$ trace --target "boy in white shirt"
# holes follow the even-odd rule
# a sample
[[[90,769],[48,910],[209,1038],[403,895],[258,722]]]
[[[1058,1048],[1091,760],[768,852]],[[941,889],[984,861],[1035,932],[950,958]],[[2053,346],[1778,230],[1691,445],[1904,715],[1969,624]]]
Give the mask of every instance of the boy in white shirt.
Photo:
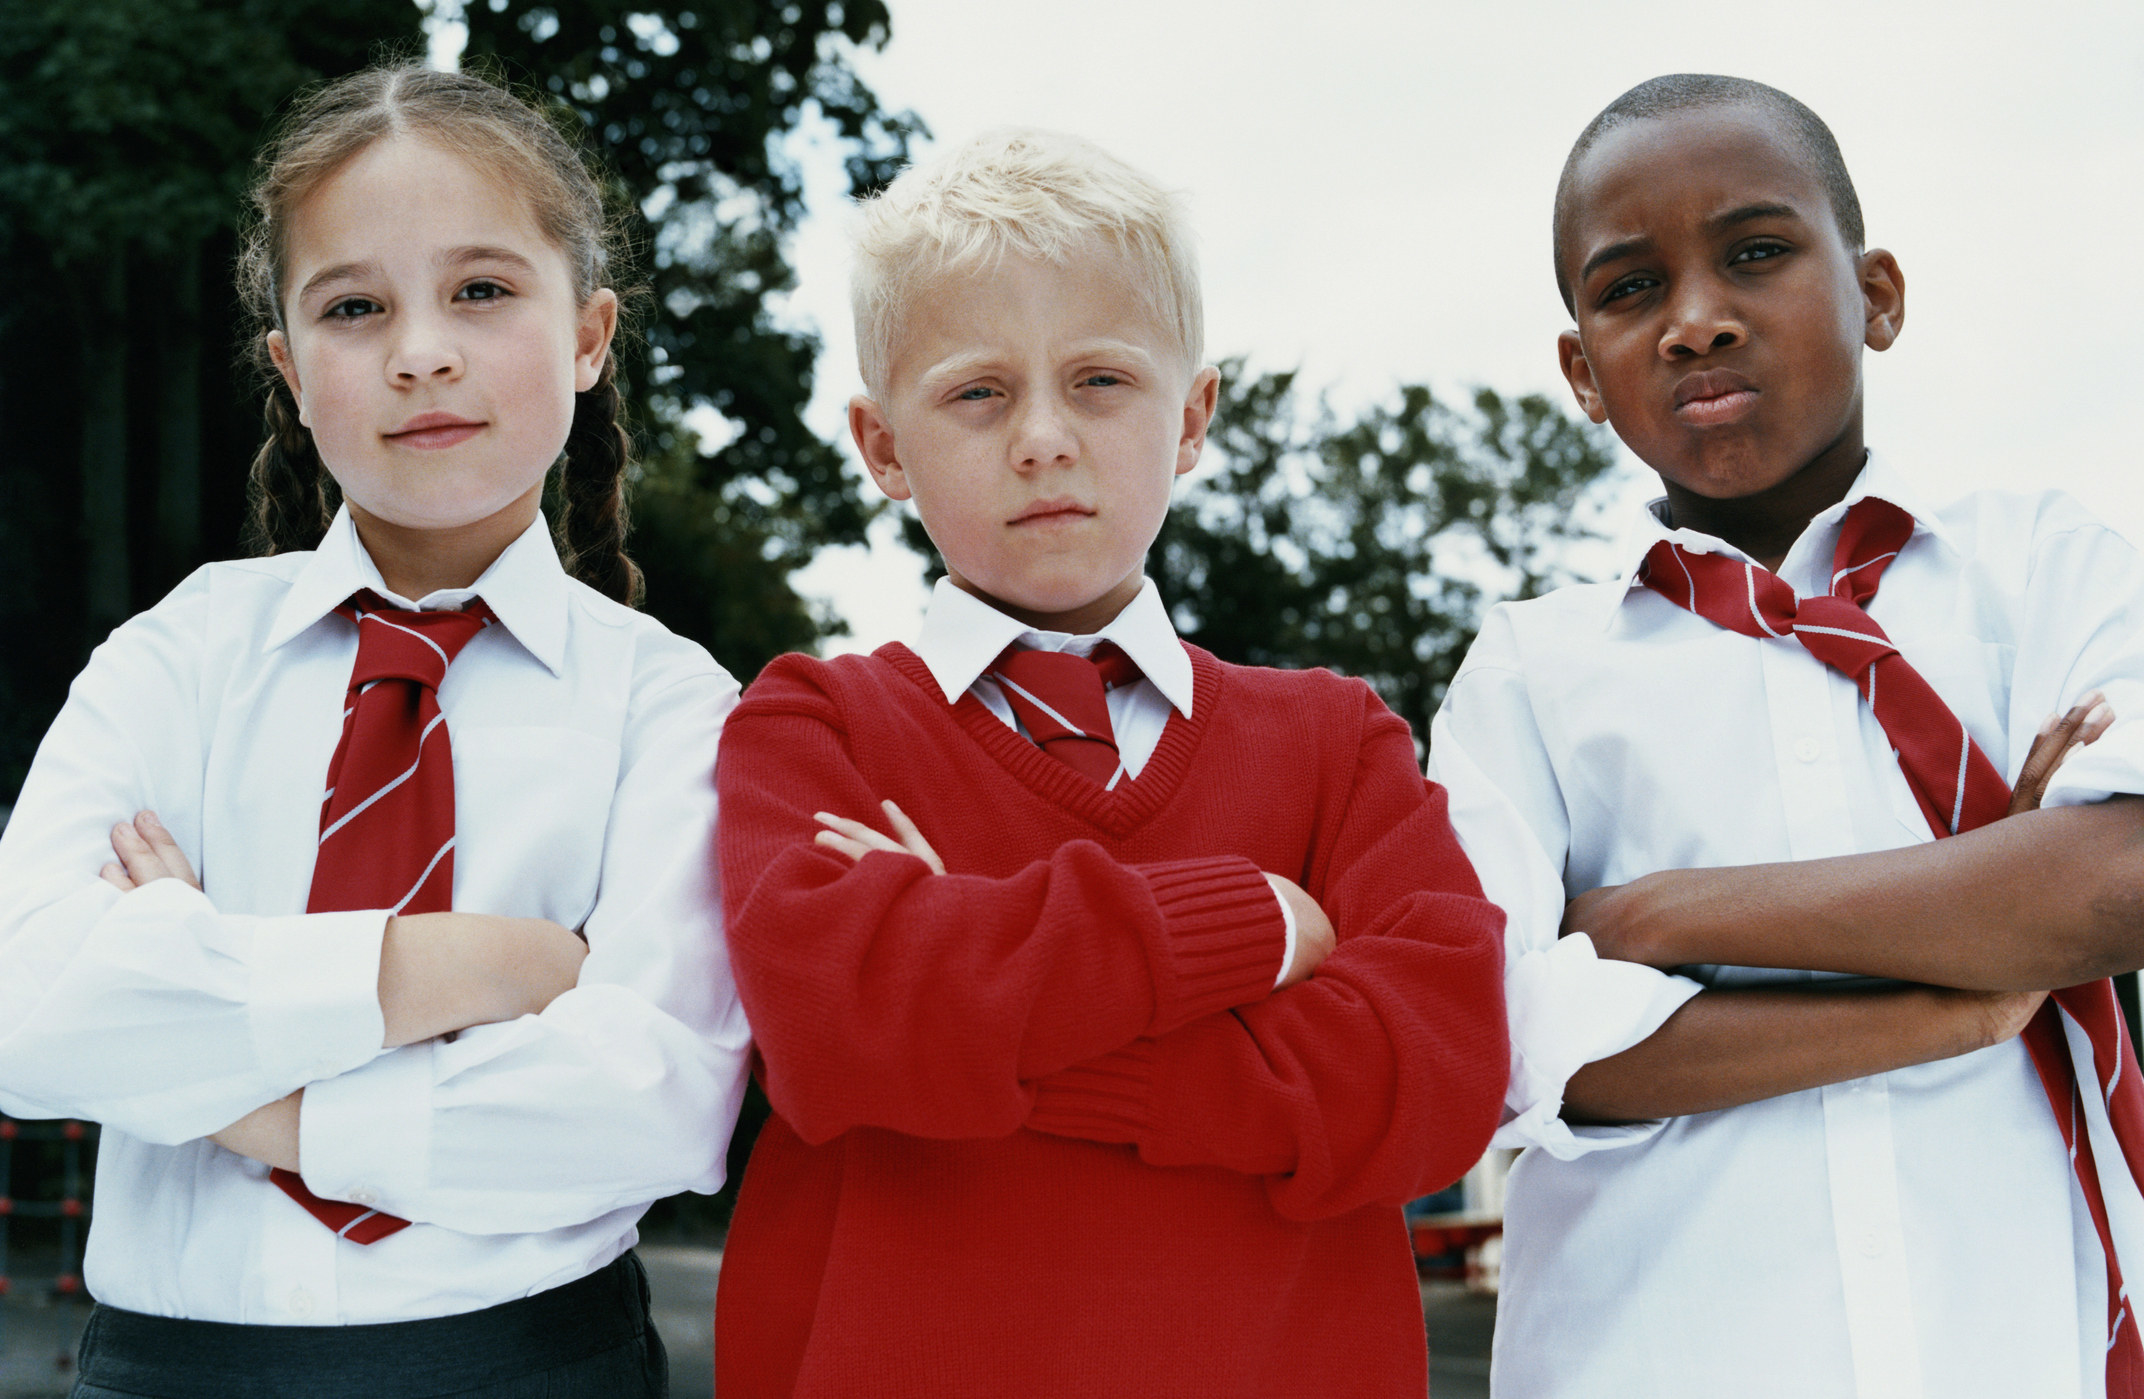
[[[1642,553],[1624,577],[1492,611],[1432,730],[1432,768],[1488,894],[1507,908],[1514,1075],[1501,1142],[1531,1147],[1512,1173],[1493,1389],[1501,1396],[2088,1396],[2137,1394],[2136,1332],[2106,1253],[2144,1270],[2144,1207],[2108,1113],[2126,1125],[2129,1055],[2104,982],[2064,993],[2064,1014],[2042,1010],[2044,993],[2144,963],[2137,850],[2144,788],[2144,732],[2107,723],[2144,705],[2143,567],[2130,547],[2061,495],[1979,496],[1932,510],[1862,440],[1861,349],[1888,349],[1903,322],[1903,276],[1890,253],[1863,247],[1859,206],[1829,130],[1792,97],[1743,80],[1677,74],[1639,86],[1596,117],[1571,153],[1556,199],[1556,274],[1577,323],[1558,346],[1578,402],[1663,476]],[[2090,1183],[2072,1168],[2050,1096],[2070,1105]]]

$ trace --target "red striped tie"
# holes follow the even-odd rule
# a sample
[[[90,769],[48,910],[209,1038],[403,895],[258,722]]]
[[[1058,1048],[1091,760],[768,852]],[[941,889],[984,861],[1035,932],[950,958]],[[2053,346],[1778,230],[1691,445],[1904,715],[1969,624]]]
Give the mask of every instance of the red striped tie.
[[[1649,550],[1639,578],[1668,600],[1729,629],[1754,638],[1795,639],[1814,656],[1854,679],[1894,748],[1909,785],[1937,837],[1967,831],[2005,816],[2011,795],[2007,785],[1947,705],[1903,657],[1865,610],[1886,567],[1912,536],[1912,515],[1891,503],[1867,496],[1848,510],[1836,550],[1830,594],[1799,599],[1785,582],[1760,566],[1659,541]],[[2131,1177],[2144,1182],[2144,1086],[2111,980],[2054,991],[2023,1035],[2052,1107],[2107,1260],[2107,1399],[2144,1399],[2144,1344],[2127,1302],[2093,1150],[2084,1125],[2083,1080],[2095,1079]],[[2072,1058],[2064,1018],[2080,1027],[2091,1047],[2090,1074]]]
[[[1041,749],[1108,789],[1115,788],[1123,771],[1106,700],[1106,691],[1139,678],[1139,668],[1116,646],[1104,642],[1089,658],[1066,652],[1012,647],[1003,652],[987,673],[1000,687],[1024,730]]]
[[[395,610],[367,589],[335,610],[358,626],[358,653],[348,686],[342,734],[328,771],[308,913],[376,909],[415,914],[451,908],[455,814],[451,746],[436,694],[454,657],[493,617],[480,599],[461,612]],[[366,1245],[407,1227],[407,1220],[355,1205],[314,1196],[295,1172],[275,1168],[270,1179],[340,1237]]]

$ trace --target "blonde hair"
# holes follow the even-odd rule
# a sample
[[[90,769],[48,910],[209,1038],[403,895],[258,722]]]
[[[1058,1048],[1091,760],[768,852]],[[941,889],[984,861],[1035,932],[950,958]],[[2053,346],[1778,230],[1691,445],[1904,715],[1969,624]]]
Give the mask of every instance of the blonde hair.
[[[249,532],[258,553],[313,548],[333,517],[341,496],[289,394],[267,358],[266,332],[282,329],[289,224],[298,206],[351,159],[381,139],[409,134],[429,141],[510,184],[525,196],[542,234],[565,256],[577,304],[614,283],[613,266],[627,251],[618,221],[608,215],[601,186],[573,141],[537,106],[541,96],[524,97],[480,72],[443,72],[408,62],[376,66],[323,85],[301,97],[259,159],[237,265],[238,292],[254,326],[248,349],[265,385],[266,437],[251,467]],[[626,552],[625,483],[632,459],[614,348],[593,388],[577,394],[560,483],[563,508],[555,532],[568,572],[623,603],[638,603],[642,575]],[[631,308],[639,289],[620,289],[621,308]]]
[[[855,242],[851,287],[860,373],[870,393],[882,396],[910,302],[943,275],[990,267],[1009,254],[1060,265],[1081,253],[1104,249],[1127,262],[1137,297],[1159,326],[1173,334],[1191,368],[1203,363],[1203,311],[1195,251],[1180,197],[1090,142],[1068,134],[1032,129],[988,132],[904,172],[881,193],[865,201]]]

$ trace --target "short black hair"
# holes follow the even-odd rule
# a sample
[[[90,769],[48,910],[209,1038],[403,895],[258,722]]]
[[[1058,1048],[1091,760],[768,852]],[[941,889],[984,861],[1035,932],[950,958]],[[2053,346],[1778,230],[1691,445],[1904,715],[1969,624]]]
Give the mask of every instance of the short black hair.
[[[1567,310],[1575,314],[1574,294],[1563,265],[1564,242],[1573,216],[1575,174],[1582,159],[1604,134],[1624,125],[1681,112],[1740,105],[1756,105],[1780,117],[1799,144],[1828,197],[1840,233],[1851,252],[1861,252],[1866,237],[1857,193],[1834,135],[1820,117],[1793,96],[1754,80],[1710,74],[1670,74],[1651,79],[1622,94],[1596,115],[1579,136],[1564,165],[1555,194],[1552,235],[1557,285]]]

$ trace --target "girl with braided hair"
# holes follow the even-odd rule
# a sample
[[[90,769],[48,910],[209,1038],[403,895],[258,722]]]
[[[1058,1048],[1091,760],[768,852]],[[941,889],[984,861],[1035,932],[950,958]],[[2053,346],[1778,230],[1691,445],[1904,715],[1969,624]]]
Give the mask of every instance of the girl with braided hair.
[[[623,549],[628,452],[612,351],[621,306],[602,196],[572,145],[528,102],[482,77],[387,65],[310,93],[263,157],[240,274],[267,376],[267,438],[252,468],[255,559],[206,566],[99,647],[41,748],[0,848],[0,1111],[105,1124],[85,1279],[98,1304],[84,1339],[77,1396],[661,1395],[667,1368],[632,1243],[647,1204],[677,1191],[719,1188],[749,1045],[722,947],[713,847],[715,740],[738,687],[704,651],[633,609],[640,579]],[[540,506],[552,471],[563,507],[555,541]]]

